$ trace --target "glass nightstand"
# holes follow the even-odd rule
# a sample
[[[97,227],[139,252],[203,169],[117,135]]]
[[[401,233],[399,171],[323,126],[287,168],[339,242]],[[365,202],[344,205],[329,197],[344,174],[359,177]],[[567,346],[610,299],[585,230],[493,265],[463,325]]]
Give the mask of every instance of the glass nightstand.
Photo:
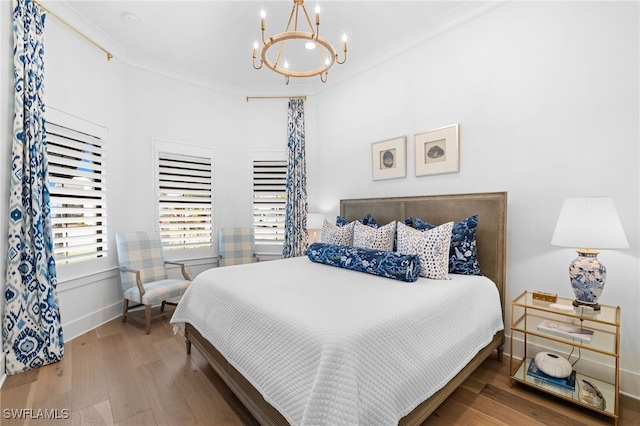
[[[601,305],[601,310],[596,311],[586,307],[572,307],[572,299],[559,297],[553,302],[534,299],[533,293],[526,291],[511,302],[510,362],[511,386],[516,382],[544,391],[611,417],[617,426],[619,413],[620,307]],[[538,351],[548,351],[569,357],[576,374],[575,386],[574,390],[526,374],[532,361]],[[582,360],[583,350],[588,359],[608,367],[585,376],[578,360]],[[514,358],[514,348],[523,354],[521,359]],[[607,405],[604,408],[597,406],[602,397]],[[590,385],[594,386],[600,393],[594,392]]]

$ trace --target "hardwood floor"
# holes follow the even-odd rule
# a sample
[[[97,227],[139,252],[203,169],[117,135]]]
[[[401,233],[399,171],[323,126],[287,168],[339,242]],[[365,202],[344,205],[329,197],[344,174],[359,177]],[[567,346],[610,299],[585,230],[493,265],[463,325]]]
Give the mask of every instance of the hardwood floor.
[[[65,347],[65,358],[60,362],[7,378],[0,392],[1,425],[241,425],[256,425],[255,421],[195,348],[187,356],[182,336],[174,335],[168,319],[153,321],[151,335],[146,335],[143,326],[116,319],[67,343]],[[424,422],[423,426],[458,425],[613,425],[611,419],[531,389],[509,385],[507,356],[501,364],[491,357]],[[640,425],[640,402],[628,398],[622,398],[620,425]]]

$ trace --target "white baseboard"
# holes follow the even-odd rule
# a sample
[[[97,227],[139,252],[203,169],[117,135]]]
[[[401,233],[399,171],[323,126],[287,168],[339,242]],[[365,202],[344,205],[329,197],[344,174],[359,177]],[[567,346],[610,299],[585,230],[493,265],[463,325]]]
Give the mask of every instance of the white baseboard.
[[[579,362],[580,371],[586,375],[612,383],[615,376],[615,366],[612,364],[608,364],[589,358],[588,351],[582,351],[582,355]],[[621,369],[619,371],[619,387],[620,393],[634,399],[640,400],[640,373]],[[527,354],[534,354],[540,351],[551,351],[563,355],[566,357],[570,354],[556,348],[539,345],[534,343],[528,342]],[[514,357],[519,360],[522,359],[523,354],[521,349],[525,347],[522,338],[514,338]],[[506,334],[505,339],[505,355],[510,356],[508,352],[509,348],[508,342],[510,337]],[[576,354],[574,353],[572,361],[576,360]]]
[[[65,343],[112,320],[122,315],[122,301],[120,301],[88,315],[67,323],[62,323]]]
[[[1,389],[4,382],[7,376],[6,377],[5,360],[5,355],[3,350],[1,354],[0,352],[0,368],[1,366],[0,375],[0,389]]]
[[[620,393],[626,396],[634,399],[640,401],[640,373],[626,370],[620,369]]]

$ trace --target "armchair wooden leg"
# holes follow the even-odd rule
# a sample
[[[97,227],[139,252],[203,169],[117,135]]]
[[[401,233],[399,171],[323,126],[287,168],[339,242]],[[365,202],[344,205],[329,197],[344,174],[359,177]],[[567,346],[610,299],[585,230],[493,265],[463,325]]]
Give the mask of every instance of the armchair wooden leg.
[[[150,334],[151,314],[151,305],[145,305],[145,310],[146,330],[146,334]]]
[[[122,322],[126,322],[127,315],[128,309],[128,299],[125,298],[124,300],[123,307],[123,317]]]
[[[166,303],[166,301],[162,301],[161,306],[161,312],[164,312],[165,307]]]
[[[189,339],[185,339],[186,347],[187,354],[191,354],[191,345],[192,345],[190,340]]]

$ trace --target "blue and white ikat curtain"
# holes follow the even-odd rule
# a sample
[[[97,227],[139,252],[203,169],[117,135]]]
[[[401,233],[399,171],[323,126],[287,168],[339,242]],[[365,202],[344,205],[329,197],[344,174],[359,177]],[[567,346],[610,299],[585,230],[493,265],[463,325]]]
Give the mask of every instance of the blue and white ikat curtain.
[[[3,327],[3,349],[6,359],[6,373],[11,375],[61,360],[64,354],[64,344],[58,303],[56,269],[53,252],[48,183],[48,167],[46,151],[43,92],[44,69],[43,64],[43,33],[45,16],[37,5],[30,0],[13,0],[14,76],[14,116],[11,167],[8,239],[8,250]]]
[[[286,194],[285,223],[285,228],[283,254],[284,258],[295,257],[305,255],[308,243],[307,218],[308,207],[307,202],[305,144],[304,105],[304,100],[300,98],[291,98],[289,102],[288,115],[288,148]]]

